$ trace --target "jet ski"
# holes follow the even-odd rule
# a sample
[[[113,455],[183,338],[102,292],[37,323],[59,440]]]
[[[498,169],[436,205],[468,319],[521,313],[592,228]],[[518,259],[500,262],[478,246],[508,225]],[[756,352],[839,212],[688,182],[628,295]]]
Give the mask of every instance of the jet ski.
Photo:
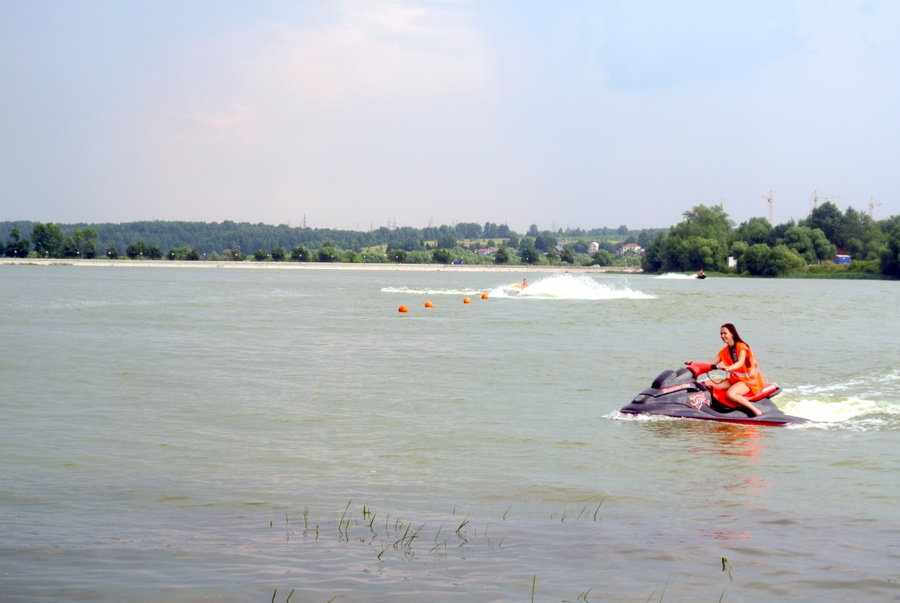
[[[761,416],[753,417],[745,409],[729,407],[725,403],[725,391],[709,387],[700,382],[699,377],[715,369],[715,365],[692,362],[685,368],[664,371],[655,378],[650,387],[644,390],[627,405],[621,408],[620,412],[628,414],[642,414],[710,420],[740,424],[777,426],[810,422],[804,418],[784,414],[771,399],[781,392],[781,388],[773,384],[766,384],[765,388],[755,395],[746,397],[761,411]]]
[[[513,283],[503,287],[503,291],[505,295],[512,296],[519,295],[523,290],[523,286],[519,283]]]

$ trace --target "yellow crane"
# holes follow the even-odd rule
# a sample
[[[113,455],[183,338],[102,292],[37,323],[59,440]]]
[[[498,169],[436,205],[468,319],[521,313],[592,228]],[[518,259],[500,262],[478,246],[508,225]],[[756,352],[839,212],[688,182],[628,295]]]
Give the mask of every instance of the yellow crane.
[[[773,217],[774,213],[773,208],[773,199],[772,190],[766,195],[761,196],[764,199],[768,201],[769,207],[768,214],[768,218],[770,226],[774,226],[774,222]]]
[[[873,212],[875,207],[880,206],[883,204],[879,202],[874,202],[873,198],[871,197],[870,196],[869,207],[869,214],[870,218],[873,218]]]
[[[843,199],[843,196],[819,195],[817,190],[814,190],[814,193],[812,197],[813,203],[813,210],[817,209],[818,204],[819,200],[828,201],[838,199]]]

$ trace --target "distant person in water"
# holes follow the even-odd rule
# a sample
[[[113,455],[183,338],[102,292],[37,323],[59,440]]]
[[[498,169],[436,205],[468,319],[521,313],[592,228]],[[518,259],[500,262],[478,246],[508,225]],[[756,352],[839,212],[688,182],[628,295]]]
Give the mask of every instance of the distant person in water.
[[[522,285],[521,286],[523,289],[529,286],[527,279],[523,279]]]
[[[726,399],[730,402],[747,410],[753,416],[759,416],[762,412],[744,397],[756,394],[766,386],[751,349],[741,338],[733,324],[727,323],[720,327],[720,336],[725,345],[713,362],[713,366],[729,373],[727,379],[706,381],[707,386],[726,391]]]
[[[706,276],[702,268],[700,269],[699,269],[696,276],[698,276],[696,277],[702,279],[706,278]]]

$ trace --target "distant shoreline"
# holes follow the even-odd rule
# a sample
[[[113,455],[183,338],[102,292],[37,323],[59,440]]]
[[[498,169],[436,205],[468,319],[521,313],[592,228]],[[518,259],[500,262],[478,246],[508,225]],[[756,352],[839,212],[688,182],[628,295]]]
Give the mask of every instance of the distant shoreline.
[[[552,266],[471,264],[467,265],[373,263],[303,262],[208,261],[148,260],[73,259],[69,258],[8,258],[0,258],[0,265],[29,265],[95,267],[152,268],[250,269],[355,270],[462,272],[533,273],[537,272],[558,273],[619,273],[634,274],[643,272],[640,268],[605,266],[599,267],[566,265]]]

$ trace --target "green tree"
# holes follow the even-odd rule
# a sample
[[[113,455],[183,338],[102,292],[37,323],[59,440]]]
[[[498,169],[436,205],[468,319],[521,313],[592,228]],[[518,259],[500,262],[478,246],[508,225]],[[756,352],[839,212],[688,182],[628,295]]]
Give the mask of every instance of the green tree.
[[[390,261],[396,263],[401,263],[405,262],[407,258],[407,252],[403,249],[394,249],[387,252],[387,256]]]
[[[889,234],[886,248],[882,250],[880,258],[880,267],[882,274],[896,278],[900,278],[900,220],[893,227]]]
[[[812,229],[807,227],[795,226],[788,230],[785,234],[783,244],[793,250],[804,259],[807,264],[811,264],[815,263],[817,259],[811,235]]]
[[[741,223],[736,232],[736,237],[740,240],[745,242],[748,246],[760,243],[765,243],[772,229],[772,227],[766,219],[761,217],[752,217],[747,222]]]
[[[494,254],[493,262],[498,265],[507,264],[511,263],[511,256],[509,248],[505,246],[501,245],[498,249]]]
[[[664,263],[663,249],[667,235],[659,234],[645,248],[645,252],[641,258],[641,266],[644,271],[650,273],[658,273],[662,272]],[[593,255],[596,262],[599,251]],[[601,265],[609,265],[605,264],[597,262]],[[600,251],[606,251],[602,249]]]
[[[591,256],[591,260],[592,264],[602,266],[611,266],[613,263],[613,257],[608,251],[604,249],[600,249]]]
[[[94,259],[98,254],[98,249],[96,241],[92,240],[88,240],[84,243],[83,252],[83,256],[88,259]]]
[[[117,259],[121,256],[120,255],[116,247],[115,246],[111,246],[107,248],[106,252],[106,256],[110,259]]]
[[[278,247],[273,248],[271,252],[271,256],[272,260],[278,262],[285,261],[286,257],[286,252],[284,248],[280,246],[276,246]]]
[[[27,257],[30,247],[29,240],[21,237],[19,229],[14,227],[10,232],[10,236],[6,243],[5,252],[7,257],[17,257],[22,258]]]
[[[306,247],[302,246],[296,246],[292,249],[291,254],[291,260],[296,261],[306,262],[310,261],[310,252]]]
[[[37,223],[33,228],[31,238],[35,250],[39,257],[63,257],[65,238],[60,228],[56,225],[52,223],[45,224]]]
[[[724,270],[732,231],[732,223],[722,208],[718,206],[708,207],[704,205],[698,205],[683,214],[684,220],[672,228],[668,234],[660,235],[650,243],[641,260],[641,265],[647,272],[679,271],[696,270],[702,268],[706,270],[713,269]]]
[[[138,259],[142,259],[145,257],[149,257],[149,249],[144,241],[139,241],[136,243],[130,244],[126,249],[126,255],[128,258],[133,260]]]
[[[707,270],[717,269],[723,266],[727,248],[715,239],[699,237],[689,237],[682,242],[679,263],[681,269],[696,270],[702,269]]]
[[[258,262],[267,261],[269,257],[269,253],[263,249],[257,249],[254,253],[254,259]]]
[[[748,249],[749,245],[743,241],[736,241],[732,243],[730,250],[730,254],[739,264],[744,252]]]
[[[344,252],[329,242],[320,247],[317,256],[319,262],[339,262]]]
[[[573,242],[568,246],[572,249],[574,253],[584,254],[588,253],[590,247],[588,241],[584,239],[580,239]]]
[[[822,230],[829,241],[839,247],[844,247],[843,225],[844,219],[836,205],[829,201],[812,210],[808,218],[800,223],[812,229],[818,229]]]
[[[685,239],[691,236],[713,239],[725,244],[730,236],[733,224],[724,210],[719,206],[708,207],[704,205],[698,205],[683,214],[684,220],[671,230],[670,235]]]
[[[540,255],[538,251],[532,247],[527,247],[520,252],[520,258],[522,262],[528,264],[532,265],[540,263]]]
[[[70,258],[81,258],[81,242],[73,237],[66,237],[64,242],[63,251],[63,257]]]
[[[199,252],[195,249],[188,246],[183,246],[176,248],[171,248],[165,256],[170,260],[185,261],[190,259],[199,259]],[[192,257],[196,252],[196,257],[192,258]]]
[[[86,227],[86,228],[74,230],[73,238],[78,248],[78,255],[88,259],[93,259],[97,254],[97,243],[98,233],[94,228]]]
[[[437,240],[437,249],[453,249],[457,244],[457,239],[455,235],[449,232],[447,232],[440,235]]]
[[[821,229],[816,228],[811,231],[811,237],[816,259],[821,262],[822,261],[830,260],[836,255],[836,247],[827,238]]]
[[[738,262],[738,267],[740,271],[748,273],[752,275],[762,275],[766,267],[772,249],[764,243],[758,243],[747,248],[741,256]]]
[[[554,262],[559,260],[559,255],[555,249],[551,247],[547,249],[545,256],[552,265]]]
[[[772,249],[766,266],[763,272],[763,276],[772,276],[774,277],[785,276],[792,273],[802,272],[806,271],[806,262],[796,252],[785,245],[778,245]]]
[[[771,248],[761,243],[748,247],[739,261],[739,268],[753,275],[777,277],[806,270],[806,263],[795,251],[783,244]]]
[[[432,259],[435,263],[444,264],[450,264],[453,260],[452,254],[449,249],[443,248],[437,248],[432,253]]]
[[[476,223],[458,223],[455,228],[457,235],[466,239],[476,239],[481,237],[483,230],[481,225]]]

